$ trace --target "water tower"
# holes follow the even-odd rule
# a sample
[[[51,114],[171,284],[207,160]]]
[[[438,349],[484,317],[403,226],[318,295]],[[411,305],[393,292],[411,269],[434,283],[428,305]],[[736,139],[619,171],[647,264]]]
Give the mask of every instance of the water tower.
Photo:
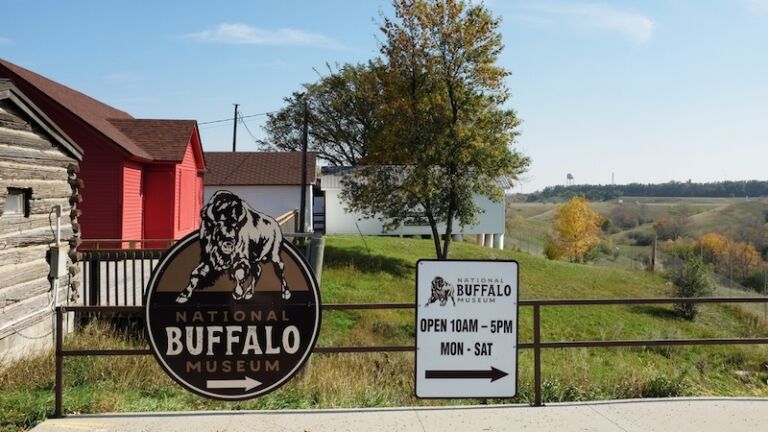
[[[575,183],[574,177],[571,173],[567,173],[566,180],[566,185],[569,186],[574,185]]]

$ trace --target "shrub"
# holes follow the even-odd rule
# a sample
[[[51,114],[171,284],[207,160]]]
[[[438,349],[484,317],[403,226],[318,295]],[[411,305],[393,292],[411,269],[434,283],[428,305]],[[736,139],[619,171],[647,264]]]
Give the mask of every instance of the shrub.
[[[660,219],[654,223],[653,228],[660,240],[676,240],[680,237],[685,236],[689,230],[690,226],[690,221],[685,215],[679,215],[668,218]]]
[[[548,259],[553,260],[558,260],[565,256],[565,251],[561,244],[559,244],[555,239],[549,238],[546,242],[544,248],[544,254]]]
[[[592,262],[598,259],[603,252],[601,243],[599,244],[594,246],[585,253],[583,257],[583,262]]]
[[[764,271],[753,271],[742,281],[742,285],[743,285],[760,293],[768,294],[768,290],[766,290],[766,277]]]
[[[637,212],[625,205],[621,205],[613,208],[609,213],[609,217],[612,222],[623,229],[631,229],[637,227],[640,223],[640,218]]]
[[[654,235],[651,233],[647,233],[640,231],[632,231],[627,234],[628,238],[634,241],[635,246],[649,246],[653,244],[654,239]]]
[[[612,221],[610,218],[603,218],[603,220],[601,224],[601,229],[604,233],[609,234],[613,234],[619,232],[620,230]]]
[[[642,397],[649,398],[672,397],[677,397],[683,395],[686,387],[682,379],[671,379],[662,375],[654,378],[648,381],[643,385],[642,392]]]
[[[678,249],[676,253],[680,259],[676,260],[677,264],[671,267],[668,273],[669,278],[675,286],[675,296],[679,297],[690,298],[701,297],[711,292],[712,288],[712,283],[708,266],[697,256],[691,250],[683,249]],[[679,317],[690,320],[694,320],[698,312],[697,305],[692,303],[682,303],[673,305],[675,312]]]

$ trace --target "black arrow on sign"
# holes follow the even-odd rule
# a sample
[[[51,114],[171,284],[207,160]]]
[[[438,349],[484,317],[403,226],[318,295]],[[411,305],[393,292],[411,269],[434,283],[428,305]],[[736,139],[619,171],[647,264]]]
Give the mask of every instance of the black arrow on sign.
[[[508,375],[508,373],[493,367],[488,370],[425,370],[425,379],[489,379],[493,382]]]

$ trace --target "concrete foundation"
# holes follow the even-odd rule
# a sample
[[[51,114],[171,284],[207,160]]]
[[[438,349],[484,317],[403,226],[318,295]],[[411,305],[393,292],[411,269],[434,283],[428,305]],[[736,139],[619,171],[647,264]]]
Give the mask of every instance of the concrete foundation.
[[[497,249],[502,250],[504,249],[504,234],[494,234],[493,248]]]
[[[485,234],[485,237],[484,246],[488,248],[492,248],[494,244],[494,234]]]
[[[43,353],[54,348],[55,338],[55,315],[51,312],[47,312],[37,317],[22,323],[14,328],[5,331],[0,337],[0,368],[7,364],[21,359],[30,356]],[[74,314],[64,314],[64,323],[66,331],[70,332],[74,330]]]

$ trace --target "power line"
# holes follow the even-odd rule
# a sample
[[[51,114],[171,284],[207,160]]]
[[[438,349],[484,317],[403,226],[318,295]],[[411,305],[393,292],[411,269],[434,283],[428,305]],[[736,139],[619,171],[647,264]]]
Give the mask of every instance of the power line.
[[[247,125],[242,119],[242,118],[246,116],[241,116],[239,119],[240,124],[242,124],[254,142],[255,144],[259,145],[258,139],[255,136],[250,130]]]
[[[233,118],[230,117],[230,118],[211,121],[203,122],[199,122],[198,125],[204,125],[216,123],[229,122],[233,121]],[[245,116],[238,116],[239,119],[263,116],[277,112],[278,111],[269,111],[271,112],[266,112]]]
[[[222,123],[204,125],[200,127],[200,130],[207,130],[225,127],[230,127],[229,123],[224,122],[220,122]],[[245,120],[239,120],[241,124],[244,122],[252,122],[260,120],[260,118],[249,118]],[[229,120],[232,121],[232,119]]]

